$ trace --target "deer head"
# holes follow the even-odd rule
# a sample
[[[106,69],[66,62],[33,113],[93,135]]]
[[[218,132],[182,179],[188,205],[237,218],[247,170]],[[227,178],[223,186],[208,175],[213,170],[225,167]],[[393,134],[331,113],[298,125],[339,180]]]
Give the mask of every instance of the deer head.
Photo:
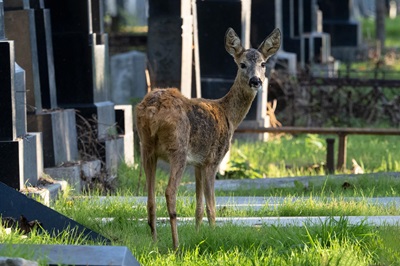
[[[241,44],[240,39],[232,28],[229,28],[225,35],[225,48],[227,52],[233,56],[234,60],[238,67],[237,80],[238,78],[241,84],[246,83],[250,90],[257,91],[261,88],[265,78],[265,69],[268,58],[277,52],[280,46],[281,40],[281,34],[279,29],[275,29],[261,44],[257,49],[250,48],[246,50]]]

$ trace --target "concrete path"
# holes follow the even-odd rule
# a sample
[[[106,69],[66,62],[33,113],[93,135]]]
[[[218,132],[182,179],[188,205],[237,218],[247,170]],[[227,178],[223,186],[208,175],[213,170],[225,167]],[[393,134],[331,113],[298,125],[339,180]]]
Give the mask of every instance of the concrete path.
[[[298,197],[216,197],[216,207],[219,208],[227,207],[237,209],[247,209],[258,210],[262,208],[268,207],[273,209],[287,202],[298,202],[310,200],[328,202],[341,200],[351,202],[365,202],[369,204],[387,206],[394,206],[400,209],[400,197],[378,197],[372,198],[352,197],[340,198]],[[135,207],[146,204],[147,200],[147,197],[120,197],[117,196],[113,197],[92,197],[91,200],[94,203],[98,202],[101,204],[109,204],[112,202],[130,202],[134,208]],[[195,202],[194,196],[192,197],[178,197],[177,201],[187,205]],[[159,205],[165,203],[165,197],[157,197],[156,200]]]
[[[237,225],[250,226],[272,225],[281,226],[300,226],[316,224],[320,224],[331,217],[325,216],[312,216],[308,217],[217,217],[216,222],[220,225],[228,223]],[[249,209],[256,211],[266,207],[271,208],[276,208],[288,201],[294,202],[299,201],[306,201],[311,199],[308,197],[292,197],[288,198],[284,197],[216,197],[216,202],[217,208],[224,208],[224,207],[242,210]],[[373,225],[400,225],[400,216],[346,216],[350,224],[358,224],[362,222]],[[392,206],[400,209],[400,197],[381,197],[371,198],[351,197],[349,198],[341,198],[340,200],[355,202],[364,201],[371,205]],[[101,204],[108,204],[112,201],[126,201],[131,202],[133,208],[146,205],[147,197],[95,197],[91,199],[94,205],[97,200]],[[191,204],[195,201],[194,197],[179,197],[178,200],[184,204]],[[186,223],[194,223],[194,217],[178,217],[179,224]],[[326,202],[338,200],[338,198],[323,198],[313,197],[312,201],[322,201]],[[169,219],[165,217],[159,217],[157,220],[159,225],[169,225]],[[100,218],[99,220],[103,222],[108,222],[113,220],[113,218]],[[164,197],[157,197],[157,203],[165,203]],[[137,220],[147,222],[146,218]],[[339,216],[332,217],[339,220]],[[205,217],[203,222],[208,223]]]
[[[302,182],[305,187],[309,186],[308,185],[310,181],[314,184],[320,184],[325,182],[327,178],[331,178],[336,180],[351,181],[351,180],[359,177],[359,175],[349,174],[351,175],[336,175],[314,176],[293,177],[273,178],[249,179],[238,179],[216,180],[215,185],[215,190],[226,191],[231,191],[241,189],[259,189],[275,187],[275,188],[290,187],[294,187],[294,181]],[[374,178],[387,177],[400,178],[400,172],[385,172],[383,173],[378,173],[364,174],[366,175],[376,177]],[[187,189],[195,191],[195,183],[191,183],[185,185]]]
[[[312,217],[216,217],[216,224],[219,225],[229,224],[245,226],[260,226],[264,225],[287,226],[302,226],[319,225],[323,223],[328,219],[332,218],[336,220],[340,220],[340,216],[329,217],[327,216],[316,216]],[[387,225],[400,225],[400,216],[346,216],[350,224],[356,225],[362,222],[366,224],[378,226]],[[182,217],[177,219],[180,224],[189,222],[194,224],[194,218],[190,217],[188,219],[187,217],[183,218]],[[157,223],[162,224],[169,225],[169,219],[165,217],[157,218]],[[207,223],[206,217],[202,222]],[[147,222],[147,220],[143,219],[143,222]]]

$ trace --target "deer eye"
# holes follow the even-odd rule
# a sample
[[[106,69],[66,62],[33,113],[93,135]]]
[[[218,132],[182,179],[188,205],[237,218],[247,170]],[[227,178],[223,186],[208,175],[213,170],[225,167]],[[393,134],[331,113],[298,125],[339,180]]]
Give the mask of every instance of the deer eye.
[[[244,69],[246,68],[246,65],[243,63],[241,63],[240,66],[243,70]]]
[[[262,66],[264,68],[266,65],[265,61],[264,63],[263,61],[261,64],[261,68]]]

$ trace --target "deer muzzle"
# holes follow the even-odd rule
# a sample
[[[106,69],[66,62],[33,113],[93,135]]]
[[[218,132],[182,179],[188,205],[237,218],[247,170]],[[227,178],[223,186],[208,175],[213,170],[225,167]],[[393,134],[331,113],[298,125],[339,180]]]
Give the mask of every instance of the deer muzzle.
[[[258,89],[262,86],[262,82],[260,78],[255,76],[254,75],[251,79],[250,77],[249,83],[248,83],[250,87],[257,89]]]

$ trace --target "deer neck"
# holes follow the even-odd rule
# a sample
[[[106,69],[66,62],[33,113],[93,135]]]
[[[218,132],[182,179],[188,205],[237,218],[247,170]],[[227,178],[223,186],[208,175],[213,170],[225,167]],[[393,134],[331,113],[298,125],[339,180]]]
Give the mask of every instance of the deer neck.
[[[235,81],[230,90],[221,100],[221,105],[225,111],[226,116],[235,129],[236,129],[243,120],[247,114],[255,97],[257,92],[253,90],[248,88],[248,85],[244,82],[240,82],[236,77]]]

